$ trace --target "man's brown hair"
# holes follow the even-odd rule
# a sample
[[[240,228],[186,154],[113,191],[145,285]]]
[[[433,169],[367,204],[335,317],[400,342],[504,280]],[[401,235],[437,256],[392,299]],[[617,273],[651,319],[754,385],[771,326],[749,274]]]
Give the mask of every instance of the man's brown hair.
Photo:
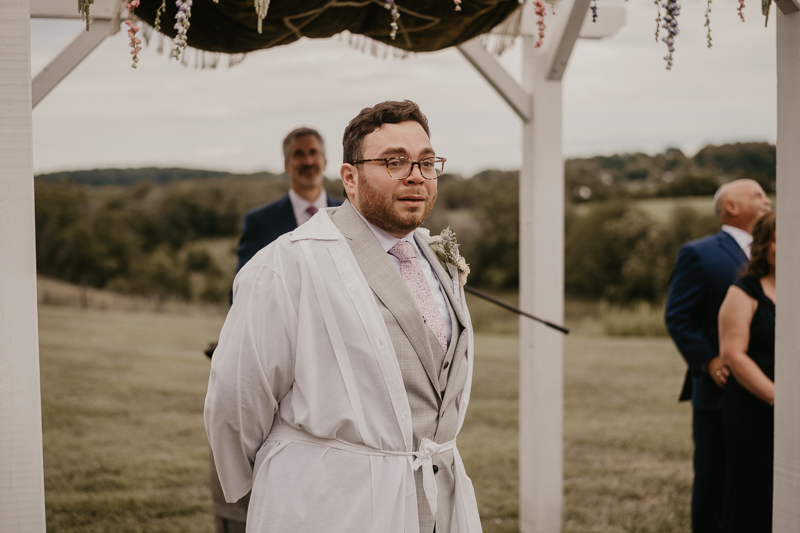
[[[363,158],[363,142],[365,137],[379,128],[384,124],[396,124],[407,121],[415,121],[420,124],[428,137],[430,137],[430,133],[427,119],[415,103],[408,100],[402,101],[388,101],[380,103],[370,108],[365,108],[349,123],[344,132],[343,141],[343,163],[352,163]]]
[[[753,229],[753,241],[751,247],[751,259],[746,268],[744,275],[758,278],[762,278],[770,274],[772,270],[767,258],[771,242],[775,239],[776,219],[776,213],[773,211],[762,216],[756,223]]]
[[[292,141],[297,138],[309,135],[315,136],[318,140],[322,149],[323,155],[324,157],[325,148],[324,141],[320,133],[314,129],[306,127],[299,127],[288,133],[284,139],[283,144],[283,150],[286,164],[290,158],[289,149]]]

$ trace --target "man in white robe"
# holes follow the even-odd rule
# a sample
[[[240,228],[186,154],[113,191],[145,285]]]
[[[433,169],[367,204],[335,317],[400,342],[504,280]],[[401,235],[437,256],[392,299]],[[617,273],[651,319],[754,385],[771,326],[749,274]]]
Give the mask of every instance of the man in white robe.
[[[236,276],[233,301],[213,359],[205,410],[206,426],[226,500],[235,501],[252,489],[247,532],[335,532],[472,533],[481,531],[474,493],[455,444],[468,404],[473,364],[472,330],[457,265],[441,263],[428,244],[430,236],[420,227],[434,205],[443,159],[436,157],[430,142],[427,120],[414,103],[386,102],[363,110],[345,129],[342,177],[348,200],[340,207],[321,210],[307,223],[260,251]],[[398,246],[408,253],[399,258]]]

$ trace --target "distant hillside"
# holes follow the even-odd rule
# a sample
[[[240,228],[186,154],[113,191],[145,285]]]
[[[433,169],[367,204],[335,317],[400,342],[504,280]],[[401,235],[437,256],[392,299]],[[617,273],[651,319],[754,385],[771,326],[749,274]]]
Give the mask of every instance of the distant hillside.
[[[669,148],[660,154],[631,153],[568,159],[565,163],[565,193],[567,198],[579,202],[625,198],[699,196],[712,195],[721,184],[738,178],[749,178],[758,181],[768,193],[775,192],[776,160],[775,145],[756,142],[706,146],[691,158],[676,148]],[[137,169],[104,169],[57,172],[35,176],[37,182],[66,182],[95,187],[111,185],[129,187],[141,182],[162,185],[178,181],[227,179],[244,180],[256,178],[261,182],[269,182],[284,189],[289,186],[285,175],[262,172],[250,174],[179,168],[141,168]],[[518,179],[518,171],[485,170],[466,180],[467,176],[447,174],[439,180],[440,194],[447,188],[449,193],[441,195],[450,208],[474,207],[484,193],[482,189],[484,185]],[[338,193],[340,186],[333,181],[325,185]]]
[[[198,179],[231,178],[235,179],[256,178],[279,179],[281,175],[264,171],[250,174],[244,174],[228,172],[180,168],[161,168],[150,167],[135,169],[120,169],[116,168],[57,172],[37,175],[36,180],[47,182],[61,182],[65,181],[90,186],[106,186],[110,185],[123,186],[131,186],[144,181],[149,181],[155,184],[164,184],[176,181],[184,181]]]
[[[570,159],[565,162],[566,193],[576,201],[597,200],[627,197],[667,197],[712,195],[721,184],[735,179],[746,178],[757,180],[767,192],[775,192],[776,162],[775,146],[768,143],[737,143],[718,146],[708,145],[691,158],[676,148],[670,148],[661,154],[650,155],[638,153]]]

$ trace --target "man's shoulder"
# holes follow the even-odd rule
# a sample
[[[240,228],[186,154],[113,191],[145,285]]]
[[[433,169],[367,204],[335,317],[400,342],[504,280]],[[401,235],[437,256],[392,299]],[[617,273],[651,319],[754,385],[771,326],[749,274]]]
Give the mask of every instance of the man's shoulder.
[[[281,235],[257,251],[249,261],[242,267],[240,272],[247,270],[253,275],[259,275],[255,272],[265,269],[279,271],[287,264],[293,264],[292,268],[296,268],[297,259],[303,255],[292,239],[292,232]]]
[[[720,232],[714,234],[710,234],[700,238],[687,242],[680,248],[683,253],[690,251],[702,256],[711,253],[716,253],[719,249]]]
[[[291,203],[288,194],[279,199],[267,204],[251,209],[245,213],[245,218],[250,219],[273,216],[286,207],[286,204],[291,205]]]

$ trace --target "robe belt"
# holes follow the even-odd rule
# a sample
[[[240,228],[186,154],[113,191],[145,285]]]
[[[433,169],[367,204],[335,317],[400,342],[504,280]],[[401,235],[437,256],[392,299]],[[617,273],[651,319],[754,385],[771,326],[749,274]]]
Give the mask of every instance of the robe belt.
[[[316,445],[364,455],[381,456],[398,456],[407,457],[412,472],[422,468],[424,492],[432,513],[436,516],[438,490],[434,476],[432,456],[456,448],[456,439],[441,444],[434,442],[427,438],[421,439],[419,449],[413,452],[404,452],[383,450],[360,444],[351,443],[335,439],[320,438],[286,424],[273,426],[266,440],[284,443],[298,443]],[[267,459],[279,450],[275,449],[268,455]]]

